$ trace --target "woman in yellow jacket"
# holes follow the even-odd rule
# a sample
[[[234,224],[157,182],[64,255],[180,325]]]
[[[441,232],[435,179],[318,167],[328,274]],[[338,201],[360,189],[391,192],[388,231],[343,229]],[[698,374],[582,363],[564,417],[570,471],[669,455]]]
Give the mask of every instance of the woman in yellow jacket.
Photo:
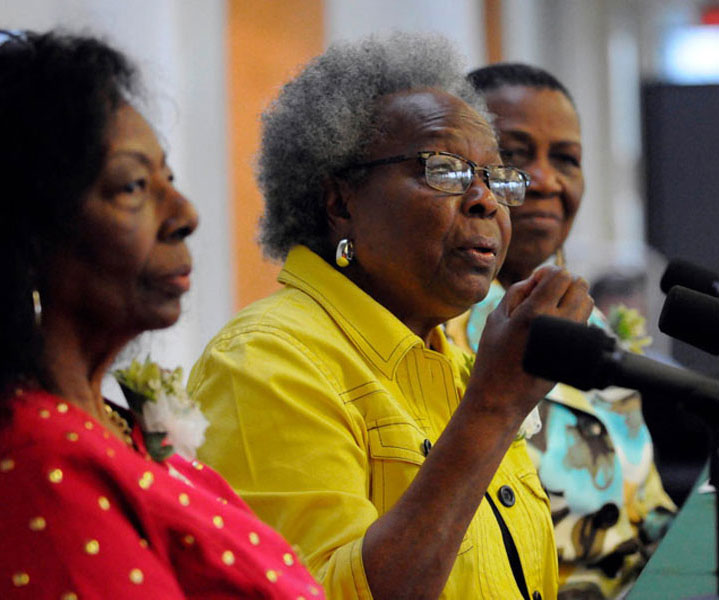
[[[520,427],[527,414],[552,385],[523,373],[520,362],[530,321],[540,312],[585,321],[592,308],[585,283],[552,266],[511,288],[490,320],[475,360],[447,343],[439,325],[484,297],[505,256],[510,237],[509,206],[521,204],[529,179],[520,169],[502,166],[496,139],[483,104],[468,85],[454,55],[443,40],[434,37],[397,35],[332,47],[287,84],[265,115],[258,176],[266,201],[261,240],[268,256],[285,259],[281,291],[244,309],[215,336],[191,373],[190,389],[211,422],[202,458],[220,470],[263,520],[275,527],[294,545],[331,598],[555,598],[557,591],[557,562],[548,503],[527,453]]]

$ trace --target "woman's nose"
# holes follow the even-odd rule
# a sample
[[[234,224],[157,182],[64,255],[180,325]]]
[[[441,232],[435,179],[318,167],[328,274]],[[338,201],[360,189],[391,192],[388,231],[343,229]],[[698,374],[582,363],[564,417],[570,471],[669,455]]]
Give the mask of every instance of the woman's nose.
[[[530,197],[533,193],[543,196],[551,196],[560,193],[562,189],[561,176],[550,162],[547,157],[537,157],[533,162],[524,168],[529,174],[531,179],[528,191]]]
[[[164,222],[160,232],[160,238],[166,241],[181,241],[193,233],[197,227],[199,222],[199,216],[193,204],[183,195],[178,191],[173,188],[171,194],[172,212]]]
[[[471,185],[462,198],[462,212],[468,216],[483,217],[487,217],[493,215],[499,209],[499,204],[494,194],[493,194],[484,180],[483,173],[477,172]]]

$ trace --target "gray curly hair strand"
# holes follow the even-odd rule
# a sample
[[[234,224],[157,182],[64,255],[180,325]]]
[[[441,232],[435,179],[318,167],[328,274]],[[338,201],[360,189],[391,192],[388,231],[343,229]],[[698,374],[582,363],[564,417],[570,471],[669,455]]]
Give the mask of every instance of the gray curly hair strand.
[[[465,101],[491,123],[485,104],[465,78],[463,62],[450,43],[440,35],[396,33],[384,38],[373,36],[358,42],[335,44],[308,64],[299,75],[284,86],[279,95],[262,116],[263,130],[257,177],[265,202],[265,211],[260,223],[260,241],[266,256],[282,260],[293,245],[304,244],[321,256],[327,253],[329,231],[324,203],[323,180],[366,158],[368,145],[377,133],[376,108],[379,99],[389,94],[415,89],[432,88],[452,94]]]

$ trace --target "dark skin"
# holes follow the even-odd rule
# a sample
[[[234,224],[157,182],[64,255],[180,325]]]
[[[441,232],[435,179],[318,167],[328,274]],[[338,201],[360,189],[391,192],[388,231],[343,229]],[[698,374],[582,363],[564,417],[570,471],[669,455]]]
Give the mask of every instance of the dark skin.
[[[593,308],[585,282],[554,266],[538,270],[527,280],[511,287],[497,310],[490,317],[477,353],[475,366],[461,403],[411,484],[396,504],[368,528],[363,543],[363,563],[374,599],[435,598],[441,593],[454,563],[457,550],[491,480],[526,415],[554,384],[525,374],[520,364],[531,320],[542,313],[583,322]],[[478,177],[463,196],[449,196],[425,186],[421,165],[415,160],[371,169],[368,179],[355,189],[340,180],[327,188],[327,208],[333,244],[346,237],[355,241],[356,259],[343,273],[402,320],[413,332],[429,343],[432,329],[450,317],[456,316],[484,297],[501,264],[509,241],[508,210],[500,205]],[[496,143],[486,122],[461,100],[437,90],[421,90],[390,95],[381,101],[380,116],[386,124],[387,135],[373,145],[369,160],[425,150],[439,150],[457,153],[482,165],[500,162]]]
[[[530,173],[531,181],[524,205],[510,209],[513,233],[506,259],[498,278],[505,288],[513,283],[527,278],[537,268],[560,249],[569,234],[580,205],[584,189],[584,181],[581,167],[582,155],[581,134],[578,116],[571,102],[562,92],[550,89],[520,86],[504,86],[487,92],[485,96],[489,110],[496,115],[496,123],[503,162],[520,168]]]
[[[180,298],[188,290],[191,258],[184,240],[197,226],[197,214],[192,204],[174,188],[173,177],[154,132],[141,115],[128,105],[123,105],[115,113],[106,132],[107,154],[100,174],[85,196],[78,219],[77,236],[59,249],[48,265],[48,291],[43,299],[42,331],[44,342],[44,368],[53,392],[83,408],[122,440],[122,434],[104,411],[101,384],[103,376],[125,344],[143,331],[171,326],[180,316]]]

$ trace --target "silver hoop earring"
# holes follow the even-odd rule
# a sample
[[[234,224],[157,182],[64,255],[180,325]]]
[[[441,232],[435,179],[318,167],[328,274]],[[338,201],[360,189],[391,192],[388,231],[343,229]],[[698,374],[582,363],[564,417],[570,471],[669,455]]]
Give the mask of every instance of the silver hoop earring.
[[[341,268],[347,267],[354,259],[354,251],[353,242],[346,238],[344,238],[337,244],[335,260],[337,265]]]
[[[37,289],[32,289],[32,298],[34,314],[34,319],[36,327],[40,327],[42,323],[42,307],[40,294]]]

